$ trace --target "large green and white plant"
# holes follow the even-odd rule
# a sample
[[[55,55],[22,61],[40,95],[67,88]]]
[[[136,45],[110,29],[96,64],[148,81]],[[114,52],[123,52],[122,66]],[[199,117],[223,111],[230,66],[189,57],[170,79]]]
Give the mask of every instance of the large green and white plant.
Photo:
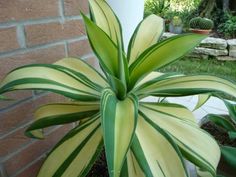
[[[162,18],[152,15],[143,20],[136,29],[129,44],[127,55],[123,49],[122,32],[120,23],[112,10],[104,0],[90,0],[91,20],[83,15],[84,21],[91,46],[99,61],[103,73],[101,74],[78,58],[65,58],[53,64],[37,64],[20,67],[9,73],[2,82],[0,86],[0,94],[10,91],[26,89],[39,89],[58,93],[74,100],[70,103],[63,103],[51,104],[40,107],[35,114],[36,121],[27,129],[26,134],[31,137],[38,138],[44,138],[42,129],[50,126],[80,121],[80,124],[70,131],[54,148],[48,156],[38,175],[40,177],[57,177],[61,176],[68,177],[86,176],[104,146],[110,177],[163,177],[181,177],[188,176],[184,162],[185,158],[203,170],[208,172],[212,176],[216,176],[216,169],[220,156],[220,150],[217,144],[211,136],[200,129],[191,112],[183,106],[167,103],[145,102],[141,100],[147,96],[165,97],[182,96],[213,92],[223,92],[230,95],[235,96],[236,92],[236,85],[226,80],[212,76],[203,75],[195,76],[188,76],[158,73],[153,71],[173,62],[180,58],[201,42],[206,36],[195,34],[186,34],[177,36],[158,42],[163,32],[164,24]]]

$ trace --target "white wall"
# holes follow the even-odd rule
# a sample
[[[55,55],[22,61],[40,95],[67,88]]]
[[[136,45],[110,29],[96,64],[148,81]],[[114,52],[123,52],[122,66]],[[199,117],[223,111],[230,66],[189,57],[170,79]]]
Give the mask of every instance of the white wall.
[[[108,3],[112,8],[115,12],[119,19],[120,19],[123,30],[123,35],[125,46],[126,50],[131,37],[135,29],[139,22],[143,19],[144,7],[144,0],[107,0]]]

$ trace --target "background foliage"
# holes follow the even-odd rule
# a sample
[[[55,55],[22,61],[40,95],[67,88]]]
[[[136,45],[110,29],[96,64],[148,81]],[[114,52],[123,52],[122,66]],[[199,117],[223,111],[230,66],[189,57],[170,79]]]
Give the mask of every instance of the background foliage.
[[[215,35],[220,37],[227,38],[236,38],[236,14],[234,10],[234,5],[229,0],[228,6],[225,0],[181,0],[183,1],[175,0],[146,0],[145,5],[145,17],[151,14],[155,14],[165,18],[166,24],[166,29],[168,29],[168,24],[174,16],[178,16],[182,19],[184,27],[185,32],[189,27],[189,22],[191,18],[199,16],[209,18],[213,20],[215,25]]]

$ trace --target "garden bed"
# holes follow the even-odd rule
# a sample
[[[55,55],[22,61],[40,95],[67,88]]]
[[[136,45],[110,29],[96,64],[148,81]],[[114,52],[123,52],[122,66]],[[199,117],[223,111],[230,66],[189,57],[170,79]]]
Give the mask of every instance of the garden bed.
[[[205,123],[200,127],[202,128],[212,135],[214,138],[218,143],[218,144],[223,145],[234,147],[236,147],[236,140],[231,141],[227,133],[227,132],[224,131],[215,126],[213,123],[209,122]],[[226,177],[235,177],[236,173],[236,170],[232,168],[228,165],[226,163],[222,157],[218,166],[218,174],[221,174],[225,176]]]

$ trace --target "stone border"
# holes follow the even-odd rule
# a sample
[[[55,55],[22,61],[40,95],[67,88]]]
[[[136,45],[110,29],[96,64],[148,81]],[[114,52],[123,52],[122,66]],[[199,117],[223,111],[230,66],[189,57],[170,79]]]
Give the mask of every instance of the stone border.
[[[210,57],[217,58],[215,59],[219,60],[236,61],[236,39],[227,40],[219,38],[209,37],[208,37],[200,43],[200,45],[194,49],[194,51],[190,54],[188,55],[191,57],[198,58],[207,59]],[[163,34],[163,39],[165,39],[177,35],[172,33],[167,32]]]

